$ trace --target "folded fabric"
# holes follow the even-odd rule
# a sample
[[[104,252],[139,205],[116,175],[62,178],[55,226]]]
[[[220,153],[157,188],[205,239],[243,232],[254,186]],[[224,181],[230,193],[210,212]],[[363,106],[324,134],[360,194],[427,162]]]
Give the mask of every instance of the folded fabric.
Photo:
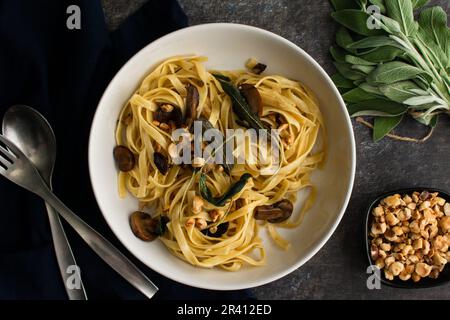
[[[150,0],[131,17],[117,30],[111,33],[107,31],[100,0],[69,1],[61,0],[2,0],[0,6],[0,118],[9,106],[16,104],[25,104],[34,107],[48,119],[57,136],[58,154],[54,177],[54,191],[75,212],[94,228],[105,236],[143,270],[161,288],[155,299],[208,299],[227,298],[240,299],[250,297],[246,291],[220,292],[196,289],[173,282],[152,271],[132,257],[118,241],[107,226],[96,204],[90,184],[87,163],[88,136],[91,123],[98,101],[106,86],[120,67],[135,53],[144,46],[160,36],[187,25],[187,18],[175,0]],[[55,257],[46,211],[42,200],[0,177],[0,299],[67,299]],[[140,299],[145,298],[99,258],[69,227],[64,225],[78,263],[89,299]],[[70,30],[66,24],[68,18],[67,7],[76,4],[81,10],[81,29]]]

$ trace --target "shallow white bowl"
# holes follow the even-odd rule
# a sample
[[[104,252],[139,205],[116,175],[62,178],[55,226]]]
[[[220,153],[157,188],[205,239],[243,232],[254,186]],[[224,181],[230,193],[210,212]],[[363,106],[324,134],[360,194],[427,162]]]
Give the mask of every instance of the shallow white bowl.
[[[341,96],[324,70],[304,51],[284,38],[264,30],[244,25],[218,23],[194,26],[171,33],[148,45],[127,62],[110,83],[99,103],[92,126],[89,147],[89,167],[93,189],[100,208],[108,224],[125,247],[146,265],[163,275],[176,281],[196,287],[220,290],[242,289],[262,285],[283,277],[303,265],[321,248],[334,232],[344,213],[352,190],[355,168],[355,145],[351,123]],[[129,214],[137,209],[137,201],[129,197],[123,200],[117,196],[117,173],[112,153],[115,143],[114,133],[119,112],[141,81],[159,63],[170,56],[197,54],[209,57],[206,67],[216,69],[242,69],[246,60],[251,56],[268,65],[266,74],[278,74],[301,81],[312,89],[317,95],[324,118],[328,137],[327,160],[323,169],[316,172],[313,177],[318,193],[316,205],[310,210],[300,228],[280,231],[293,244],[287,252],[277,248],[262,229],[261,233],[267,252],[267,264],[262,267],[247,267],[233,273],[217,269],[205,269],[194,267],[171,255],[161,242],[143,242],[133,235],[129,226]]]

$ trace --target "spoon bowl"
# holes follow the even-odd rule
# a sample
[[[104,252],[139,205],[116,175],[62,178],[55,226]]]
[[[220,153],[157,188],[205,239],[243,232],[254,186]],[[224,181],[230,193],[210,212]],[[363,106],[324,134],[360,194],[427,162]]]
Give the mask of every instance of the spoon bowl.
[[[22,151],[33,163],[37,168],[44,180],[50,185],[54,166],[56,159],[56,139],[53,131],[49,123],[42,115],[32,108],[24,105],[15,105],[8,109],[4,116],[3,121],[2,130],[5,136],[17,145]]]

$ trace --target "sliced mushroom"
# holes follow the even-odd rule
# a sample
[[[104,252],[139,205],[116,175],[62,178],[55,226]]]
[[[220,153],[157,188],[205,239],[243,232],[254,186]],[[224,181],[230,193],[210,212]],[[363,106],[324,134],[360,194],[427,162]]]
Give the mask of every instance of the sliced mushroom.
[[[239,89],[241,94],[245,99],[250,107],[253,113],[258,114],[259,117],[263,116],[262,115],[263,108],[262,107],[262,99],[260,94],[257,88],[254,86],[250,84],[245,83],[241,85],[240,85]]]
[[[135,165],[135,159],[134,155],[127,147],[123,146],[116,146],[113,151],[113,154],[116,161],[118,165],[120,171],[125,172],[127,172],[133,169]]]
[[[265,205],[256,207],[254,211],[254,218],[257,220],[266,220],[271,223],[279,223],[284,221],[288,219],[292,215],[293,207],[292,203],[289,200],[285,199],[271,205]]]
[[[157,234],[156,232],[157,228],[158,220],[154,219],[148,214],[144,212],[136,211],[130,217],[130,225],[133,232],[135,236],[144,241],[151,241],[157,238]]]
[[[202,233],[207,236],[217,238],[221,237],[222,235],[226,233],[229,227],[229,222],[225,222],[220,224],[215,228],[218,230],[210,230],[214,228],[215,227],[208,228],[201,230]],[[216,232],[211,232],[214,231]]]
[[[164,234],[166,230],[166,225],[170,220],[165,216],[161,216],[157,218],[153,218],[147,213],[139,211],[135,211],[130,217],[130,225],[133,232],[135,236],[142,240],[147,241],[151,241]]]
[[[267,65],[260,63],[258,63],[252,68],[252,72],[258,74],[262,74],[260,73],[264,72],[267,67]]]
[[[199,93],[195,85],[189,84],[187,87],[186,108],[186,112],[185,117],[187,126],[190,127],[195,119],[197,119],[197,109],[199,102]]]
[[[283,216],[277,219],[278,218],[269,219],[268,221],[271,223],[279,223],[286,220],[292,215],[293,209],[293,205],[289,200],[285,199],[282,200],[274,204],[274,206],[282,210],[283,212]]]
[[[167,108],[168,104],[166,104],[159,107],[159,109],[155,111],[153,115],[153,119],[158,122],[167,124],[171,121],[173,121],[176,126],[177,127],[181,127],[183,123],[182,113],[181,109],[177,106],[171,105],[170,104],[171,108]]]
[[[154,161],[155,165],[160,172],[164,175],[167,173],[169,165],[168,164],[168,159],[162,154],[158,152],[155,152],[154,155]]]

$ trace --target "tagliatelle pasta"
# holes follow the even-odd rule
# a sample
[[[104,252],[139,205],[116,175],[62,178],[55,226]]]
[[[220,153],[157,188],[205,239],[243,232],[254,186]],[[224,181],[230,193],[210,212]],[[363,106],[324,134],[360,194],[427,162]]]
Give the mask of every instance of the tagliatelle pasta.
[[[267,127],[281,130],[279,163],[276,172],[270,176],[261,174],[267,163],[251,162],[246,153],[243,163],[235,164],[229,174],[218,165],[213,165],[207,170],[194,170],[190,165],[177,165],[171,162],[169,148],[173,143],[170,129],[155,120],[154,115],[163,104],[180,108],[183,116],[187,113],[186,107],[187,85],[195,86],[198,92],[198,102],[196,113],[225,135],[226,129],[242,129],[239,119],[233,111],[232,101],[216,77],[204,67],[205,57],[194,56],[172,57],[158,65],[142,82],[121,112],[116,131],[117,144],[128,148],[136,157],[136,164],[132,170],[118,173],[119,195],[124,198],[128,193],[139,200],[141,210],[151,209],[153,216],[161,215],[168,217],[167,230],[160,239],[173,254],[193,265],[208,268],[217,266],[229,271],[236,271],[245,265],[262,266],[267,258],[259,233],[261,228],[266,228],[271,238],[284,250],[290,245],[276,230],[282,228],[294,228],[300,225],[306,213],[314,203],[315,190],[310,180],[311,173],[324,161],[324,150],[313,150],[318,137],[323,131],[323,123],[317,100],[312,92],[301,83],[276,75],[260,75],[245,71],[216,71],[222,75],[227,76],[236,87],[245,83],[256,87],[261,97],[263,108],[259,118]],[[274,204],[285,198],[295,204],[297,191],[309,188],[309,195],[302,205],[300,212],[295,212],[290,219],[279,223],[255,220],[253,213],[256,207]],[[202,197],[199,191],[199,171],[206,176],[206,185],[214,196],[222,195],[246,173],[251,175],[243,187],[220,208],[203,198],[200,210],[193,210],[194,202]],[[166,155],[169,160],[168,171],[164,175],[155,164],[154,157],[155,152]],[[219,236],[212,236],[204,231],[205,224],[216,229],[227,225],[226,231]],[[253,142],[245,138],[240,150],[248,150]],[[216,221],[214,214],[220,213]]]

